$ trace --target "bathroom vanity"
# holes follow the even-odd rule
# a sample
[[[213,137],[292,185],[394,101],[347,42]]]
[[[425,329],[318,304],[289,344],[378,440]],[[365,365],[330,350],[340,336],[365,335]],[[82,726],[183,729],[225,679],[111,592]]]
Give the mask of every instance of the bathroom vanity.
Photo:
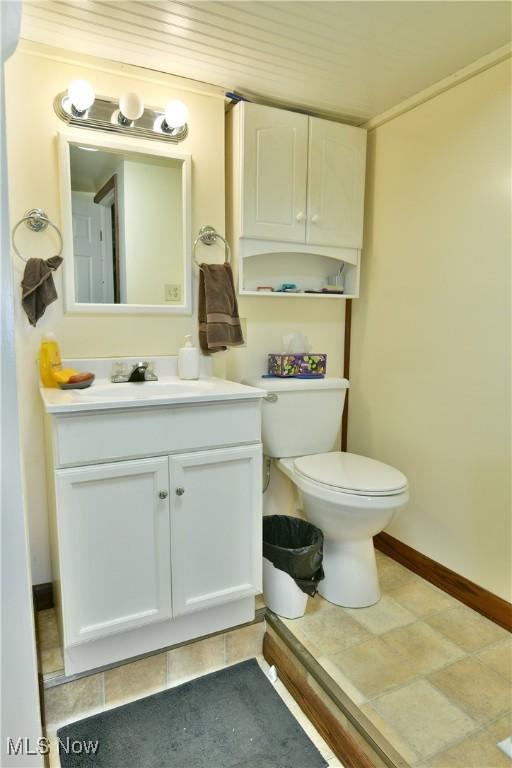
[[[105,373],[106,361],[96,362],[101,369],[92,387],[84,390],[41,390],[46,416],[49,497],[55,598],[62,636],[66,674],[74,674],[243,623],[254,618],[254,596],[261,591],[261,447],[260,400],[265,391],[210,377],[185,383],[172,374],[174,362],[166,360],[167,372],[158,382],[111,384]],[[161,374],[165,359],[156,364]],[[80,361],[93,368],[96,361]]]

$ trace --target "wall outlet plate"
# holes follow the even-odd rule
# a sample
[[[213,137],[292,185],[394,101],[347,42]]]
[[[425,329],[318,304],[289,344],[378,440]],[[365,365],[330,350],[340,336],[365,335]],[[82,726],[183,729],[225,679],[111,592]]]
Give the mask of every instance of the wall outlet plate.
[[[181,302],[181,285],[177,284],[165,284],[164,289],[164,298],[165,302]]]

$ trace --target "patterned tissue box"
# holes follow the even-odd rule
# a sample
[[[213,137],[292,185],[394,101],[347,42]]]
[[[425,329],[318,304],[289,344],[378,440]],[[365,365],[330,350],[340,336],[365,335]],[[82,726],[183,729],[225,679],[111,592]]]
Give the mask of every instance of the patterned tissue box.
[[[268,354],[268,373],[275,376],[284,377],[296,376],[302,374],[310,374],[325,375],[326,372],[327,354],[314,354],[301,353],[297,354]]]

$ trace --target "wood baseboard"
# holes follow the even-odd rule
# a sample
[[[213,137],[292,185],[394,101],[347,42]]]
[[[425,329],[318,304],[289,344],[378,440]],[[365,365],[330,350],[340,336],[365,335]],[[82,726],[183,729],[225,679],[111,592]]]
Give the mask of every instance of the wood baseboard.
[[[382,532],[373,538],[376,548],[420,576],[487,618],[504,628],[512,633],[512,604],[490,592],[386,533]]]
[[[291,661],[292,655],[285,652],[276,640],[267,632],[264,637],[263,648],[263,656],[270,665],[275,665],[279,673],[279,677],[322,737],[331,748],[345,768],[374,768],[375,764],[351,735],[344,729],[339,721],[313,689],[308,685],[307,678],[299,673]]]
[[[54,607],[53,590],[53,584],[51,582],[34,585],[32,586],[34,610],[39,611],[49,609]]]

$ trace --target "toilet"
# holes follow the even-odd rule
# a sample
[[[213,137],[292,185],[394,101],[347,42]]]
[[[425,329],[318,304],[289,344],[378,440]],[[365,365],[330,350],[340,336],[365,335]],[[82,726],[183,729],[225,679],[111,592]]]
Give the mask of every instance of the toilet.
[[[276,460],[276,465],[297,487],[307,519],[324,532],[324,563],[325,579],[319,584],[319,592],[325,599],[340,606],[356,608],[372,605],[381,599],[372,537],[384,529],[406,505],[409,499],[407,478],[398,470],[381,462],[363,456],[333,450],[340,424],[348,380],[339,378],[309,379],[278,378],[266,379],[257,378],[246,383],[268,390],[263,402],[262,419],[263,450],[266,455]]]

